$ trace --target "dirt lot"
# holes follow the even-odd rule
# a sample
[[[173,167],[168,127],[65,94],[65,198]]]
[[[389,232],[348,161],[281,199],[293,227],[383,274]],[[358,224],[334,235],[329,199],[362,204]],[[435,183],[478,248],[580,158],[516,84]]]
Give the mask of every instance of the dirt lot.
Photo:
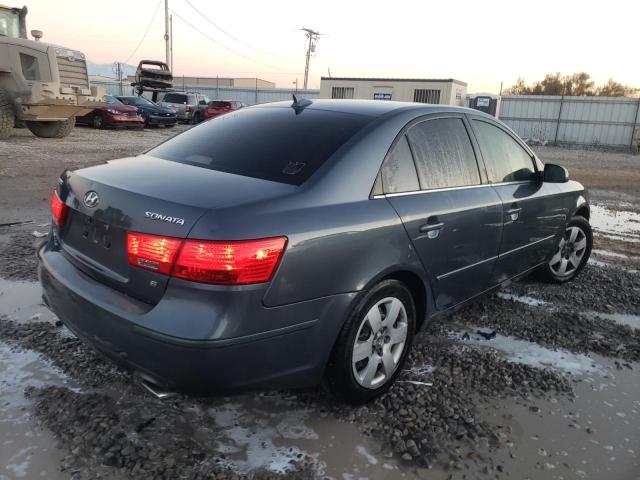
[[[65,140],[39,140],[23,129],[7,142],[0,142],[0,223],[29,222],[0,226],[0,480],[19,478],[85,479],[102,478],[197,478],[238,479],[243,478],[428,479],[499,478],[632,480],[640,476],[640,274],[640,157],[625,154],[543,147],[536,149],[542,160],[567,165],[572,176],[591,187],[596,245],[592,259],[579,279],[566,286],[544,285],[526,279],[457,313],[450,322],[433,324],[417,341],[407,369],[389,393],[372,405],[356,408],[337,403],[322,390],[265,392],[222,398],[193,398],[177,396],[160,401],[146,392],[126,373],[105,362],[71,335],[41,303],[35,275],[34,245],[47,230],[49,193],[61,171],[138,153],[187,127],[181,127],[140,132],[96,131],[79,127]]]

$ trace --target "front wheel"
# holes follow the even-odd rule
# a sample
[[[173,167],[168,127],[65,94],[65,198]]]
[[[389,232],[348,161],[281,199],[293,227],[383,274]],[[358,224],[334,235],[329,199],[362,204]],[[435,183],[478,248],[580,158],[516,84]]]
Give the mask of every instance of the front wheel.
[[[327,380],[330,388],[339,396],[352,403],[363,403],[373,400],[389,389],[399,374],[412,344],[416,321],[415,305],[411,294],[404,284],[396,280],[386,280],[379,283],[366,293],[350,314],[337,340],[327,371]]]
[[[98,129],[104,128],[103,127],[103,123],[102,118],[100,115],[96,114],[92,119],[92,124],[93,128]]]
[[[575,278],[582,270],[585,266],[590,256],[593,244],[593,236],[591,226],[586,218],[579,216],[574,216],[568,223],[564,233],[557,246],[552,257],[547,264],[538,271],[537,275],[541,280],[552,283],[565,283]]]
[[[65,121],[53,121],[49,122],[43,121],[27,121],[26,123],[27,127],[32,133],[38,137],[47,138],[62,138],[67,136],[73,129],[75,125],[75,117],[72,117]]]

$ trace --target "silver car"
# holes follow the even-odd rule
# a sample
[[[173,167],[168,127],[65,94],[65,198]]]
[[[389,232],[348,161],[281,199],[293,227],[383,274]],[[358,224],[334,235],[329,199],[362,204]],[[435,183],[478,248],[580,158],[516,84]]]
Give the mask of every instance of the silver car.
[[[178,119],[178,121],[192,123],[196,124],[205,119],[205,111],[210,100],[208,97],[196,92],[171,92],[165,94],[159,104],[163,107],[169,108],[175,111]]]

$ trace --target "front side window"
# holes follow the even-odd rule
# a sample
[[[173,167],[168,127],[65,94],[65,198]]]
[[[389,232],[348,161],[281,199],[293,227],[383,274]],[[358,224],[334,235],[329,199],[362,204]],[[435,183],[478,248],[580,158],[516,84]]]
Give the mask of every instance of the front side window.
[[[528,181],[535,179],[535,171],[532,158],[526,150],[521,146],[506,132],[494,125],[480,120],[473,120],[474,129],[487,167],[490,180],[496,183],[516,181]]]
[[[421,189],[431,189],[477,185],[480,184],[480,175],[471,142],[463,122],[461,118],[442,118],[422,122],[414,126],[409,130],[407,135],[414,154]]]
[[[384,193],[395,193],[413,191],[419,190],[419,184],[413,159],[406,137],[404,135],[394,147],[386,159],[381,170],[381,180]]]
[[[22,53],[19,54],[21,64],[22,72],[25,79],[28,80],[41,80],[38,61],[36,57]]]

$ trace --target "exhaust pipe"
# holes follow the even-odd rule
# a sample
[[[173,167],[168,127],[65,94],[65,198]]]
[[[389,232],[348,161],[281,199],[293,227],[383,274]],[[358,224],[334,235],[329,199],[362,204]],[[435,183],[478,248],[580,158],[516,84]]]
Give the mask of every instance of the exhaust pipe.
[[[140,379],[140,385],[146,390],[156,397],[158,399],[162,400],[173,397],[179,395],[175,392],[162,390],[156,385],[144,379]]]

